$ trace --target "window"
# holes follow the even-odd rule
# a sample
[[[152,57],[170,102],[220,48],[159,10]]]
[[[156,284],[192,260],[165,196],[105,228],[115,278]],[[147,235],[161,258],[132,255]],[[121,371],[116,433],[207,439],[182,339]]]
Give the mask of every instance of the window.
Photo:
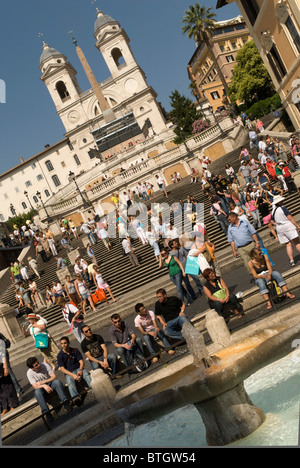
[[[44,192],[46,196],[46,197],[50,197],[50,194],[48,190],[46,189],[45,188]]]
[[[242,7],[243,7],[248,18],[252,26],[254,25],[259,12],[259,8],[257,4],[256,0],[241,0]]]
[[[19,192],[19,188],[17,187],[15,187],[16,194],[17,193]]]
[[[25,186],[28,187],[32,185],[31,181],[30,180],[25,182]]]
[[[37,175],[37,180],[39,181],[43,179],[43,175],[42,174],[38,174],[40,175]]]
[[[25,202],[22,202],[22,205],[23,209],[27,209],[27,206]]]
[[[72,144],[69,140],[67,143],[69,147],[70,150],[73,150],[74,149]]]
[[[64,82],[60,81],[56,84],[56,89],[62,101],[64,101],[70,97],[69,94],[69,93]]]
[[[224,44],[219,44],[219,45],[221,52],[224,52],[225,50],[225,44],[223,43]]]
[[[114,48],[111,53],[113,59],[115,63],[118,68],[122,66],[126,65],[126,63],[123,56],[121,50],[117,48]]]
[[[31,167],[33,168],[31,169],[35,169],[36,167],[36,163],[32,163]]]
[[[81,163],[77,155],[75,153],[74,158],[74,159],[77,165],[81,165]]]
[[[272,48],[271,48],[269,53],[267,55],[268,60],[276,78],[278,82],[280,82],[287,72],[285,67],[279,54],[276,46],[273,44]]]
[[[228,61],[229,63],[234,61],[234,59],[233,55],[228,55],[230,56],[226,56],[227,63]]]
[[[246,28],[247,27],[243,24],[238,24],[240,25],[236,25],[235,28],[237,30],[241,30]]]
[[[6,199],[8,199],[8,196],[6,192],[4,195],[5,200]]]
[[[38,199],[37,196],[34,195],[33,197],[33,201],[36,203],[38,203]]]
[[[53,175],[55,176],[52,176],[52,179],[55,186],[57,187],[61,185],[61,183],[57,175]]]
[[[3,214],[0,214],[0,221],[4,221],[4,217]]]
[[[224,33],[233,32],[234,31],[234,27],[233,26],[229,26],[224,28]]]
[[[219,99],[220,97],[219,93],[217,92],[219,91],[214,91],[216,92],[212,92],[211,95],[213,100]]]
[[[53,170],[54,170],[53,166],[50,160],[47,160],[45,163],[46,166],[49,172]]]
[[[300,37],[297,29],[291,17],[288,17],[288,18],[285,23],[286,26],[291,36],[293,42],[297,49],[298,53],[300,53]]]

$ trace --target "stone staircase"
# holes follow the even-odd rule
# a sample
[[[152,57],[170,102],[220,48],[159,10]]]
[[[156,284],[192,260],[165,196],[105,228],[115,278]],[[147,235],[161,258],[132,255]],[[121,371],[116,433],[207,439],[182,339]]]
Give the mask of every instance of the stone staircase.
[[[120,301],[110,306],[103,303],[98,307],[96,312],[89,312],[88,319],[90,325],[96,324],[106,326],[110,323],[110,315],[116,311],[125,317],[134,312],[134,304],[141,300],[146,303],[153,303],[156,289],[163,287],[170,291],[175,291],[165,268],[159,269],[158,264],[154,256],[153,249],[148,245],[142,245],[138,238],[132,241],[135,251],[141,262],[141,267],[133,267],[128,258],[123,256],[121,244],[118,239],[113,239],[113,247],[111,251],[107,250],[100,240],[93,247],[99,267],[104,279],[108,282],[114,294]],[[222,272],[241,266],[241,260],[233,258],[230,247],[226,237],[213,217],[209,215],[210,203],[207,197],[205,197],[199,183],[190,184],[190,177],[186,178],[178,183],[168,187],[168,199],[164,198],[160,193],[156,193],[153,201],[172,203],[181,199],[185,201],[187,195],[194,195],[199,203],[204,203],[205,211],[205,222],[210,239],[215,243],[218,261]],[[62,322],[61,308],[56,305],[49,308],[40,308],[38,312],[48,321],[51,334],[58,337],[66,330],[66,324]],[[57,280],[56,267],[56,260],[52,257],[44,264],[39,258],[39,266],[41,273],[41,279],[36,280],[39,290],[43,291],[47,284],[51,284],[53,280]],[[236,171],[240,165],[239,159],[240,147],[234,151],[213,162],[209,168],[212,173],[216,174],[220,173],[225,174],[225,165],[228,161]],[[298,194],[287,195],[285,205],[294,215],[299,213],[300,198]],[[14,296],[14,289],[10,288],[2,293],[0,301],[16,309],[17,303]],[[279,245],[270,238],[268,228],[263,227],[258,230],[267,248],[274,249]],[[84,259],[90,262],[81,238],[71,240],[72,247],[82,250]],[[62,258],[67,258],[67,252],[60,247],[58,253]],[[26,339],[26,348],[30,354],[32,340]],[[19,353],[23,353],[24,360],[24,350],[23,346],[17,346]],[[13,349],[13,345],[10,355],[13,361]],[[60,246],[59,238],[56,245]],[[91,291],[96,290],[93,285]]]

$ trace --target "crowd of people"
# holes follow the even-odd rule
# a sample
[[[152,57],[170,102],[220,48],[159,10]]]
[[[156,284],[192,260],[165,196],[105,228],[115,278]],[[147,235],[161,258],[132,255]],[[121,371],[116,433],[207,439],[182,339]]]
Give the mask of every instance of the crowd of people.
[[[172,341],[184,340],[180,329],[188,319],[185,310],[198,296],[205,296],[209,307],[223,317],[229,306],[232,315],[241,318],[244,312],[237,295],[231,293],[221,274],[215,246],[204,223],[198,222],[196,216],[198,201],[193,194],[187,194],[185,199],[172,204],[169,219],[165,219],[161,203],[152,201],[153,187],[140,182],[137,191],[127,191],[122,194],[113,193],[111,199],[116,209],[115,221],[123,252],[133,267],[139,268],[141,264],[132,242],[132,238],[152,248],[158,268],[165,268],[178,294],[169,297],[164,289],[157,290],[154,310],[148,310],[142,302],[136,303],[135,310],[134,328],[117,313],[112,314],[109,335],[114,352],[109,352],[102,335],[93,332],[87,323],[89,310],[95,311],[98,303],[117,300],[111,287],[101,274],[94,251],[94,245],[101,241],[103,249],[111,250],[114,244],[110,235],[108,215],[101,218],[91,210],[89,219],[76,227],[71,219],[63,219],[60,224],[61,234],[60,240],[48,229],[42,229],[29,222],[24,230],[35,247],[36,258],[27,257],[27,261],[11,263],[11,277],[19,307],[26,306],[28,322],[23,334],[32,336],[37,348],[45,358],[43,363],[35,355],[27,360],[28,378],[43,413],[51,420],[46,395],[55,390],[66,410],[71,411],[74,403],[80,405],[82,401],[76,383],[82,380],[91,388],[91,371],[100,368],[114,379],[118,376],[119,357],[129,372],[135,367],[134,355],[144,358],[146,348],[153,363],[158,362],[156,343],[158,339],[171,356],[175,351]],[[298,190],[293,183],[294,163],[300,155],[299,138],[291,138],[290,148],[268,137],[257,139],[257,156],[242,146],[240,154],[241,165],[237,171],[228,163],[223,173],[213,174],[210,170],[211,161],[207,158],[200,159],[201,170],[191,169],[190,184],[199,184],[201,191],[210,202],[210,213],[226,236],[234,257],[239,257],[265,300],[267,309],[272,308],[268,283],[274,280],[286,298],[294,299],[280,272],[276,271],[258,231],[264,225],[268,226],[271,236],[285,247],[291,266],[295,266],[293,248],[300,253],[299,232],[300,226],[284,204],[284,195]],[[0,337],[0,361],[2,368],[0,399],[2,414],[17,406],[19,390],[7,369],[7,353]],[[58,306],[69,329],[57,345],[49,332],[47,321],[36,311],[44,302],[47,307]],[[39,290],[35,281],[41,277],[40,266],[49,261],[52,256],[55,260],[57,271],[66,266],[74,270],[74,275],[67,274],[64,282],[54,281],[47,286],[44,297]],[[80,235],[86,236],[89,242],[86,247],[87,261],[78,254],[73,265],[59,255],[59,245],[69,253],[73,250],[72,239],[78,239]],[[192,232],[180,234],[176,225],[176,218],[182,211],[191,222]],[[165,181],[157,175],[157,185],[164,197],[168,197]],[[137,214],[128,214],[128,209],[135,206],[138,214],[145,214],[146,223],[142,222]],[[65,376],[68,394],[57,375],[57,369]],[[77,340],[79,346],[71,348],[69,333]],[[173,174],[175,184],[182,179]],[[22,238],[22,234],[15,232],[16,239]],[[151,208],[144,203],[152,200]],[[38,346],[39,340],[47,345]]]

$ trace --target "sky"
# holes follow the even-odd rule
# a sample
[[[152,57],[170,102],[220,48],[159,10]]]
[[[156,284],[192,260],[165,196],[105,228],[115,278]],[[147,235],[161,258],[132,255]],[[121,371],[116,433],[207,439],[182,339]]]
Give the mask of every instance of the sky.
[[[95,48],[94,25],[96,18],[96,8],[118,21],[129,37],[132,50],[136,60],[145,73],[148,84],[158,93],[157,99],[168,112],[170,108],[170,94],[176,89],[182,94],[192,99],[187,72],[187,65],[195,50],[195,42],[182,33],[182,19],[186,10],[195,3],[191,0],[21,0],[9,1],[2,0],[0,8],[0,164],[0,174],[19,164],[21,157],[25,160],[42,151],[46,144],[52,145],[64,138],[65,129],[56,113],[55,106],[45,85],[40,79],[39,61],[44,41],[65,55],[77,71],[77,79],[83,92],[90,88],[70,35],[71,30],[82,49],[98,81],[100,82],[111,76],[101,53]],[[240,14],[235,3],[216,10],[217,0],[200,0],[200,4],[206,7],[212,7],[218,21],[232,18]]]

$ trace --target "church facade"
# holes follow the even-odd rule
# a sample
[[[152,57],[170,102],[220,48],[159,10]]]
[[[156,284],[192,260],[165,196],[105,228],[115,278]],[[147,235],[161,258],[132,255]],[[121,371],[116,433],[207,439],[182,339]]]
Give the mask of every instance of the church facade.
[[[130,39],[117,21],[97,10],[97,16],[94,26],[94,35],[97,48],[102,55],[112,75],[102,83],[98,83],[80,47],[74,39],[77,54],[91,85],[90,90],[82,91],[76,76],[77,72],[64,54],[44,43],[40,61],[41,79],[44,83],[55,106],[57,113],[65,128],[65,133],[62,140],[51,146],[47,145],[43,150],[25,161],[21,158],[20,164],[0,175],[0,194],[3,201],[0,211],[0,221],[5,221],[10,217],[29,210],[43,203],[47,205],[52,197],[71,182],[70,173],[76,178],[95,167],[95,177],[100,177],[111,157],[126,151],[129,147],[156,135],[170,135],[164,112],[157,100],[157,96],[152,87],[148,85],[143,71],[136,61],[130,46]]]

